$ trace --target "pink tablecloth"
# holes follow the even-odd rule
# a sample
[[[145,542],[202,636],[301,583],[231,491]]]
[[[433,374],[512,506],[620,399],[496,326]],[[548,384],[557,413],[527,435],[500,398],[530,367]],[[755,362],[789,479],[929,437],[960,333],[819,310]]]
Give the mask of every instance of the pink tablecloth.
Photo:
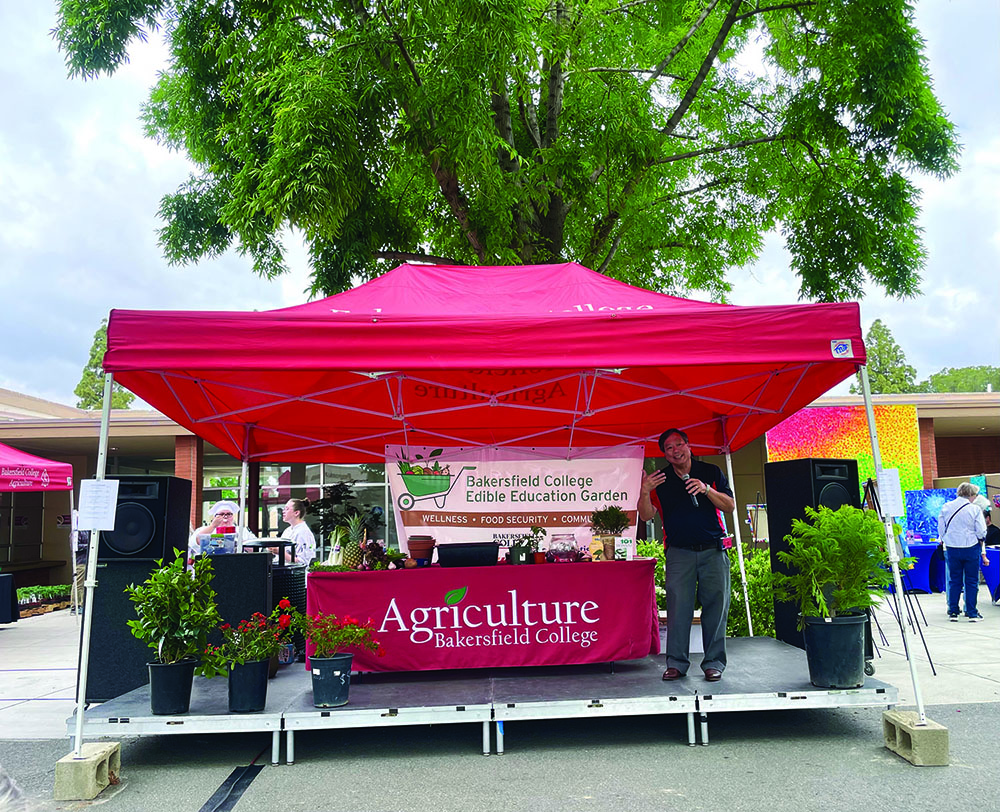
[[[634,659],[661,651],[654,588],[654,561],[644,559],[635,561],[455,568],[432,567],[416,570],[309,574],[307,581],[307,607],[310,614],[318,611],[372,620],[386,653],[381,657],[368,652],[355,652],[354,669],[370,671],[392,671],[511,666],[574,664]]]

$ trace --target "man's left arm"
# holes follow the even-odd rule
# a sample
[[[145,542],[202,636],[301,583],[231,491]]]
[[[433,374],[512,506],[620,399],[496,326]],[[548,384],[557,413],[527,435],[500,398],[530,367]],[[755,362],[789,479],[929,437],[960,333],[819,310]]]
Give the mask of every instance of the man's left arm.
[[[713,475],[712,480],[702,480],[705,487],[703,493],[716,508],[726,513],[731,513],[735,511],[736,507],[736,503],[734,498],[729,492],[729,486],[727,481],[720,470],[716,469],[718,472],[717,477]],[[714,480],[718,480],[719,488],[725,488],[725,490],[718,489],[714,484]]]

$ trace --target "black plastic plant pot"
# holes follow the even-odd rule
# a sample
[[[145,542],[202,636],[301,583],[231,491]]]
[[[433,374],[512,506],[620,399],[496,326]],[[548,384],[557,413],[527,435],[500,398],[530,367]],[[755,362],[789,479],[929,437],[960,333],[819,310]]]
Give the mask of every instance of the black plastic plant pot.
[[[150,681],[150,697],[151,711],[153,715],[176,715],[185,713],[189,710],[194,671],[196,664],[195,659],[187,659],[174,663],[148,663]]]
[[[804,616],[803,635],[811,684],[817,687],[842,689],[861,687],[864,682],[864,639],[866,615],[861,613],[841,615],[834,618]]]
[[[270,658],[256,661],[250,661],[242,664],[234,663],[229,670],[228,683],[228,691],[229,711],[233,713],[250,713],[263,711],[266,703],[268,677]]]
[[[325,708],[341,706],[347,704],[349,698],[350,678],[353,659],[353,654],[338,654],[328,658],[320,658],[313,656],[309,658],[315,707]]]

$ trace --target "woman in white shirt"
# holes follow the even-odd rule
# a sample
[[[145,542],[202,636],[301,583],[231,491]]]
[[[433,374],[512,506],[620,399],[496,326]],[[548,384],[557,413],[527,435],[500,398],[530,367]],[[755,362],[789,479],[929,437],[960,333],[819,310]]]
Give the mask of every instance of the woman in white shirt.
[[[294,559],[295,563],[308,565],[316,556],[316,543],[314,535],[304,520],[310,504],[308,499],[293,499],[288,499],[283,508],[283,518],[289,525],[282,534],[281,538],[295,543],[295,550]]]

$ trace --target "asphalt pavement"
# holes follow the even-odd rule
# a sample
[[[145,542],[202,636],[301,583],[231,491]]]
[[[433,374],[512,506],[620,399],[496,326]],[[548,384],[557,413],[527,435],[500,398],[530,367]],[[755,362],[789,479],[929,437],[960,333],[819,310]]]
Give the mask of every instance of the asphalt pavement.
[[[948,622],[941,594],[917,598],[928,625],[920,625],[937,675],[933,674],[919,635],[914,637],[917,674],[928,717],[949,729],[951,764],[947,767],[914,767],[882,746],[881,708],[714,713],[709,746],[688,747],[684,715],[508,722],[505,755],[482,756],[479,724],[297,732],[295,765],[270,766],[270,734],[183,735],[122,739],[122,781],[90,802],[52,802],[54,763],[73,749],[65,725],[74,705],[76,618],[63,611],[0,626],[0,766],[17,782],[32,810],[80,809],[97,804],[109,811],[308,810],[476,812],[480,810],[630,810],[846,810],[991,808],[1000,780],[994,742],[1000,727],[1000,611],[980,589],[981,622]],[[897,624],[886,608],[876,614],[886,640],[876,631],[875,677],[900,689],[900,708],[914,708],[913,690]],[[248,782],[241,796],[220,804],[218,791],[237,771]]]

